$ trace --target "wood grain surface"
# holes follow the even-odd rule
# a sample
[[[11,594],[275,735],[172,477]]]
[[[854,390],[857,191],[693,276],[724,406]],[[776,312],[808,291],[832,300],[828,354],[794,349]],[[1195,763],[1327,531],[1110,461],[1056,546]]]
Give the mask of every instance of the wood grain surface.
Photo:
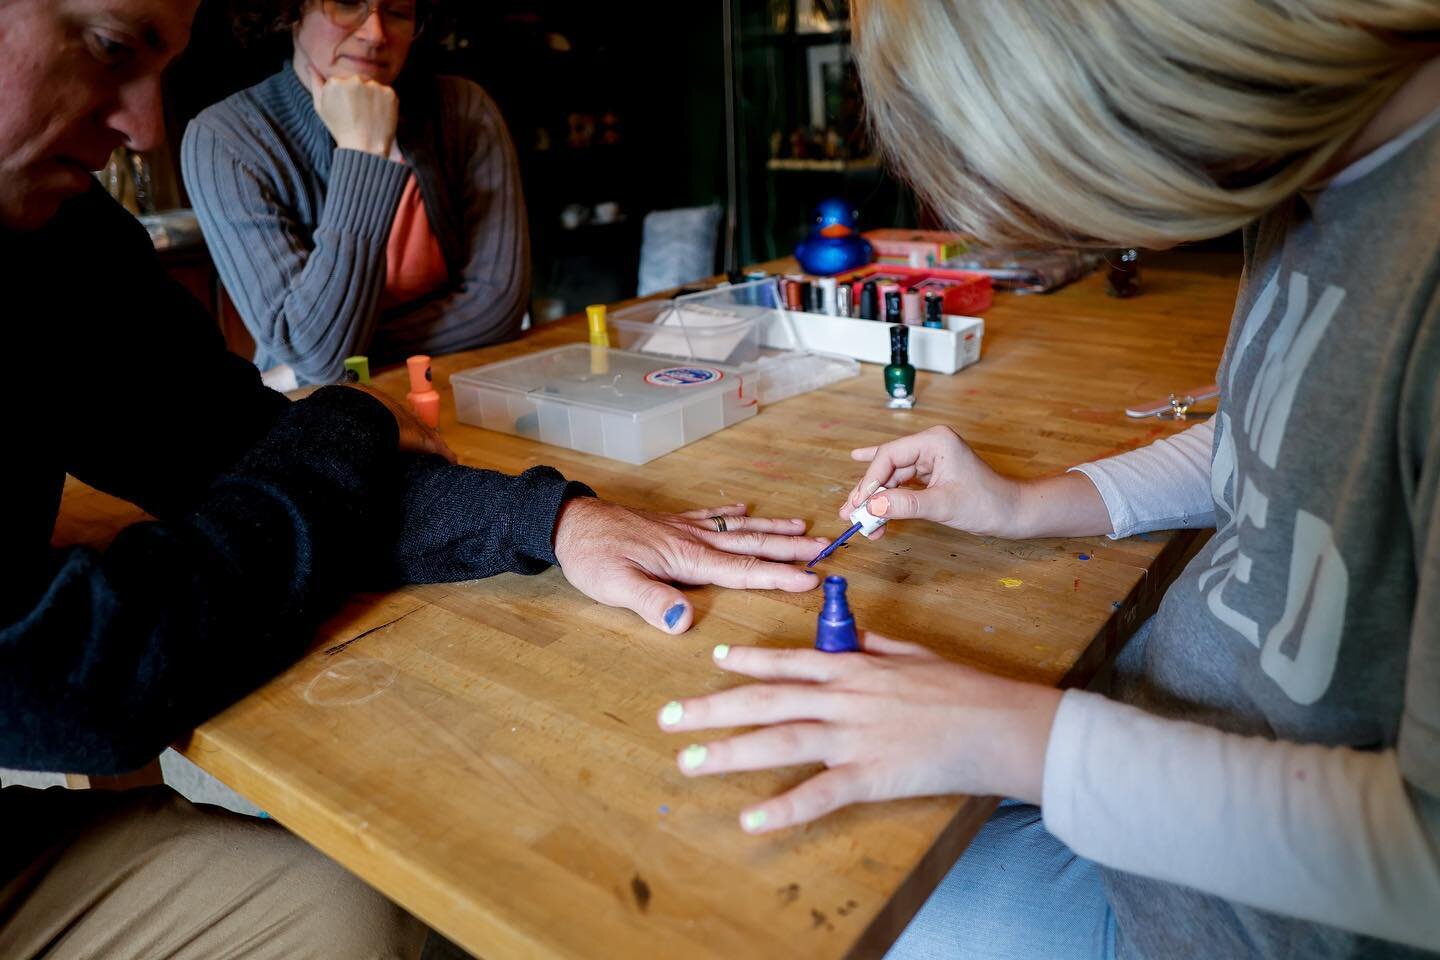
[[[450,938],[481,957],[730,958],[876,956],[892,941],[989,814],[994,798],[932,798],[847,809],[805,828],[750,838],[736,824],[741,806],[800,782],[813,768],[690,780],[678,773],[673,758],[687,741],[659,731],[653,717],[664,701],[733,686],[710,662],[714,644],[809,645],[822,595],[690,589],[697,625],[682,637],[663,636],[626,611],[597,607],[552,570],[534,578],[514,576],[357,597],[324,628],[311,652],[286,673],[195,732],[181,748],[186,755]],[[859,378],[764,408],[748,420],[639,468],[454,423],[448,377],[459,370],[586,337],[581,318],[546,326],[513,343],[435,361],[444,435],[466,463],[513,472],[547,462],[621,503],[660,511],[747,501],[760,515],[806,517],[818,535],[841,532],[835,510],[862,472],[847,451],[941,423],[952,425],[1001,472],[1029,477],[1138,447],[1185,425],[1124,417],[1124,407],[1213,380],[1237,287],[1238,258],[1195,254],[1147,261],[1139,299],[1109,300],[1097,274],[1051,296],[999,296],[986,321],[982,361],[951,377],[920,373],[916,410],[887,410],[880,367],[865,366]],[[923,643],[958,661],[1046,684],[1085,684],[1153,606],[1196,538],[1191,534],[1019,542],[976,537],[922,522],[897,522],[879,543],[857,542],[826,565],[849,579],[851,603],[860,626]],[[72,483],[57,534],[58,542],[103,542],[136,511]],[[402,370],[378,377],[381,389],[404,395]]]

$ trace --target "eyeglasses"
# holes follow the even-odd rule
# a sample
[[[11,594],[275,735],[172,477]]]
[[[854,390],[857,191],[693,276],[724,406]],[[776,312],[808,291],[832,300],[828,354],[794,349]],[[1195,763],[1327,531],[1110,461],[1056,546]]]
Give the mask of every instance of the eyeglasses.
[[[383,0],[322,0],[321,7],[326,16],[333,24],[344,29],[358,29],[378,10],[388,29],[418,34],[423,26],[417,5],[413,0],[396,0],[382,5]]]

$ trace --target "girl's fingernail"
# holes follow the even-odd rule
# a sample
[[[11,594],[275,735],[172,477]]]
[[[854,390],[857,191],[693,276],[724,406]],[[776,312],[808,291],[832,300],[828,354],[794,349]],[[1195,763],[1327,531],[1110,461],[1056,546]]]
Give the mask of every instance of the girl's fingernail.
[[[717,661],[723,661],[728,657],[730,650],[730,645],[722,643],[715,646],[712,652],[713,658]],[[680,705],[676,704],[677,708]]]
[[[678,723],[684,717],[684,712],[682,704],[677,701],[669,701],[662,709],[660,716],[661,723],[665,726],[672,726]]]
[[[865,488],[864,495],[868,497],[871,494],[882,485],[878,481],[871,481]]]
[[[681,766],[687,770],[693,770],[703,764],[708,754],[708,750],[704,745],[694,744],[684,749],[681,754]]]
[[[762,828],[766,823],[768,819],[768,814],[763,810],[751,810],[743,813],[741,817],[741,824],[743,829],[748,832],[754,832]]]
[[[871,499],[867,508],[872,514],[877,516],[888,511],[889,503],[888,497],[884,495],[878,495]]]
[[[685,608],[684,603],[677,603],[668,610],[664,616],[664,620],[668,628],[674,628],[684,614]]]

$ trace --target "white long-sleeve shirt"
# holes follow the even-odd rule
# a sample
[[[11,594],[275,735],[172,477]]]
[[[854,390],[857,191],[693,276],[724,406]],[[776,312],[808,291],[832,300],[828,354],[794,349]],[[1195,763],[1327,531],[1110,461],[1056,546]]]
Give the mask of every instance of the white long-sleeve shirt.
[[[1044,764],[1044,825],[1074,851],[1112,868],[1182,885],[1262,910],[1426,948],[1440,948],[1440,799],[1405,782],[1395,750],[1361,750],[1226,733],[1203,724],[1165,718],[1085,691],[1067,691],[1057,713]],[[1145,448],[1074,468],[1091,479],[1110,514],[1115,539],[1154,530],[1212,527],[1224,480],[1210,469],[1216,422],[1212,419]]]
[[[1109,889],[1120,920],[1122,952],[1196,956],[1373,954],[1340,930],[1440,950],[1440,505],[1440,221],[1439,111],[1340,174],[1322,189],[1247,230],[1246,273],[1221,373],[1222,408],[1214,419],[1143,449],[1075,468],[1091,479],[1107,507],[1116,538],[1153,530],[1220,526],[1217,534],[1171,589],[1160,612],[1137,636],[1117,672],[1117,692],[1145,709],[1081,691],[1065,693],[1048,743],[1043,788],[1045,825],[1076,852],[1118,872]],[[1300,931],[1274,914],[1325,926]],[[1186,891],[1222,898],[1228,907]]]

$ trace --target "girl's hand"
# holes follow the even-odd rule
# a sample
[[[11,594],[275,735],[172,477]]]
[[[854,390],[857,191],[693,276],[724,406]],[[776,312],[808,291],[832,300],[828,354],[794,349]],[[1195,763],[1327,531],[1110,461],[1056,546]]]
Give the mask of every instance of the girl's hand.
[[[1081,472],[1021,481],[1003,477],[986,464],[950,427],[938,426],[879,446],[852,450],[852,459],[871,462],[869,468],[838,513],[845,520],[856,506],[867,501],[870,514],[888,519],[923,518],[971,533],[1017,539],[1051,536],[1090,536],[1112,533],[1114,526],[1104,501],[1090,479]],[[899,487],[913,480],[923,481],[925,490]],[[871,538],[878,539],[886,530],[882,526]]]
[[[658,714],[661,728],[674,732],[757,725],[762,729],[681,750],[678,760],[681,771],[692,776],[818,763],[827,768],[789,792],[743,811],[739,819],[746,832],[760,833],[805,823],[851,803],[943,794],[1000,794],[1039,803],[1047,742],[1061,695],[1059,690],[1008,680],[949,662],[922,647],[869,633],[862,636],[862,653],[833,654],[812,650],[717,646],[714,659],[722,669],[773,682],[747,685],[705,697],[669,703]]]
[[[851,452],[852,459],[870,462],[870,467],[839,511],[841,517],[847,520],[850,512],[869,498],[868,509],[875,516],[890,519],[923,518],[973,533],[1012,537],[1024,535],[1016,529],[1015,519],[1021,484],[998,474],[974,453],[950,427],[938,426],[876,447],[859,448]],[[925,490],[895,489],[912,480],[924,481]],[[871,539],[877,539],[885,533],[883,526]],[[888,489],[871,497],[882,486]]]

